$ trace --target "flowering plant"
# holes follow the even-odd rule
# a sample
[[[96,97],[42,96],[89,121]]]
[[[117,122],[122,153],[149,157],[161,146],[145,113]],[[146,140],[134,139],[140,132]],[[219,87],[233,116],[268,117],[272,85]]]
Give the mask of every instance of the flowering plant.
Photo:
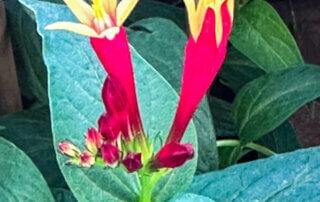
[[[114,168],[122,164],[129,173],[138,172],[139,180],[141,184],[140,201],[151,201],[152,189],[160,178],[170,172],[170,168],[182,166],[188,160],[194,157],[194,149],[191,143],[180,144],[182,137],[192,116],[201,100],[220,68],[225,57],[227,44],[232,25],[234,4],[233,0],[210,1],[200,0],[197,5],[193,0],[185,0],[189,18],[191,35],[186,47],[186,52],[180,99],[175,117],[168,136],[165,143],[159,151],[155,153],[153,144],[147,137],[143,127],[138,106],[131,58],[126,34],[122,24],[138,1],[132,0],[123,0],[118,4],[116,0],[95,0],[91,6],[81,0],[66,0],[67,5],[82,24],[70,22],[57,22],[46,27],[47,30],[61,29],[89,36],[91,45],[108,74],[102,89],[102,98],[107,112],[101,115],[98,122],[99,129],[89,128],[86,134],[86,149],[82,152],[70,142],[61,142],[59,145],[61,153],[72,158],[66,164],[87,167],[98,165]]]
[[[0,200],[40,201],[171,201],[296,200],[298,196],[303,200],[315,199],[318,193],[313,188],[319,176],[317,156],[320,151],[316,148],[281,155],[275,154],[300,148],[293,129],[286,119],[299,107],[317,96],[318,91],[314,90],[320,80],[320,72],[317,66],[305,66],[292,36],[275,11],[266,1],[258,0],[247,1],[233,0],[187,0],[170,2],[172,6],[154,1],[130,0],[50,0],[58,3],[35,0],[13,0],[6,2],[10,30],[22,30],[20,38],[12,34],[15,47],[15,40],[19,41],[18,50],[28,50],[21,53],[27,66],[31,64],[35,66],[31,70],[46,69],[48,74],[23,87],[24,103],[30,110],[0,118],[0,135],[9,140],[0,139],[0,166],[4,168],[0,176]],[[19,12],[11,9],[16,7],[24,14],[18,18],[30,20],[35,26],[14,23]],[[222,169],[241,162],[270,156],[270,158]],[[32,75],[44,75],[39,72],[26,69]],[[28,88],[32,88],[32,97],[28,93]],[[45,84],[42,89],[37,82]],[[25,55],[32,57],[30,61]]]

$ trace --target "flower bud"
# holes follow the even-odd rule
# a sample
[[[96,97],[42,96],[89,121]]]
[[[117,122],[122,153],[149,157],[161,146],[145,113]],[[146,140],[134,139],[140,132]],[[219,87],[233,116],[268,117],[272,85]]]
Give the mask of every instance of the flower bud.
[[[118,148],[113,145],[109,143],[104,143],[101,147],[101,151],[102,157],[104,161],[108,166],[112,167],[116,167],[118,165],[120,158],[121,153],[120,152]]]
[[[93,128],[89,128],[87,132],[86,139],[86,146],[89,151],[94,155],[96,155],[103,142],[103,141],[102,137],[97,130]]]
[[[153,169],[166,168],[173,168],[181,166],[188,160],[193,158],[194,154],[194,150],[192,144],[188,143],[184,144],[180,144],[176,142],[172,142],[170,143],[165,145],[158,153],[155,157],[155,159],[151,162],[151,166],[149,166]]]
[[[59,144],[59,148],[61,153],[70,157],[80,157],[78,156],[82,153],[81,152],[75,145],[70,142],[62,142],[60,143]]]
[[[123,165],[127,168],[128,172],[132,173],[133,172],[134,172],[138,170],[143,167],[141,160],[141,153],[128,152],[128,153],[122,163],[123,163]]]
[[[120,135],[120,127],[119,122],[116,117],[109,114],[105,113],[101,115],[98,121],[99,129],[99,130],[101,134],[108,142],[112,142],[117,141]]]
[[[121,84],[115,78],[108,76],[105,81],[103,86],[102,93],[102,98],[106,108],[107,112],[113,115],[119,116],[120,115],[124,113],[127,113],[128,108],[128,104],[126,101],[126,94],[125,90]]]
[[[95,161],[95,159],[94,155],[87,151],[85,151],[81,154],[80,158],[81,162],[81,166],[84,167],[92,167],[90,166],[94,165]]]

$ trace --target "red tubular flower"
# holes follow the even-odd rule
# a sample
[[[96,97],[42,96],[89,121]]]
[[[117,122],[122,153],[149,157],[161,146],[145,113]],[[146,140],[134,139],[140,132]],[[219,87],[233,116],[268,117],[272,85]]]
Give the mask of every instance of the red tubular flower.
[[[45,29],[52,30],[67,30],[90,37],[91,44],[99,59],[109,75],[109,79],[116,80],[117,84],[123,88],[122,97],[126,98],[125,102],[128,107],[128,122],[134,134],[140,134],[144,136],[143,129],[138,107],[136,95],[131,57],[125,30],[122,25],[138,2],[138,0],[123,0],[119,1],[115,0],[92,0],[92,5],[87,4],[84,0],[64,0],[70,9],[80,22],[81,23],[69,22],[58,22],[48,25]],[[139,138],[143,139],[144,137]]]
[[[140,169],[141,168],[142,168],[141,153],[128,152],[128,153],[122,162],[123,164],[127,169],[130,173],[133,172],[134,172]]]
[[[185,57],[180,98],[176,114],[165,145],[156,155],[151,165],[154,169],[165,167],[172,168],[183,165],[187,160],[193,157],[193,149],[191,144],[182,145],[180,142],[187,127],[198,105],[216,76],[225,58],[228,39],[231,31],[233,19],[233,12],[234,0],[200,0],[196,7],[194,0],[184,0],[188,11],[189,20],[191,35],[187,43],[185,51]]]
[[[200,0],[196,11],[193,0],[184,0],[188,10],[191,33],[189,40],[186,46],[184,67],[180,99],[174,121],[168,136],[166,143],[175,142],[180,142],[191,118],[201,100],[216,76],[225,58],[228,39],[231,31],[233,19],[233,0]]]
[[[138,106],[135,87],[133,70],[130,51],[128,45],[127,37],[124,28],[120,26],[120,31],[113,39],[103,38],[95,38],[91,37],[90,40],[92,46],[96,53],[109,75],[108,76],[107,83],[105,88],[109,89],[113,89],[118,92],[118,98],[120,98],[115,101],[119,102],[119,105],[113,107],[127,107],[128,119],[133,134],[144,134],[143,130],[142,123],[139,111]],[[109,102],[108,99],[103,99],[107,107]],[[103,92],[103,97],[108,97],[104,94]],[[117,90],[114,88],[123,88]],[[124,100],[124,104],[120,103]],[[109,85],[114,85],[110,88]],[[111,96],[109,99],[113,99]]]

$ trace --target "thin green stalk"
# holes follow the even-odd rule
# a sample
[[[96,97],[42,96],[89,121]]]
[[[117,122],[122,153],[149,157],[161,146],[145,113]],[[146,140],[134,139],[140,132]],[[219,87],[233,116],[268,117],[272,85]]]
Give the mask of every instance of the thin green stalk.
[[[240,141],[238,140],[218,140],[217,142],[216,140],[217,147],[233,147],[238,146],[240,145]]]
[[[166,169],[157,172],[145,174],[145,170],[142,171],[142,174],[139,174],[139,178],[141,187],[139,199],[139,202],[151,202],[152,192],[152,191],[159,179],[165,175],[166,175],[167,171]]]
[[[252,143],[248,143],[248,144],[244,146],[251,149],[252,149],[261,153],[267,156],[271,156],[276,154],[276,153],[269,149],[265,147],[251,142]]]
[[[271,156],[276,154],[276,153],[269,149],[265,147],[258,144],[252,142],[247,144],[243,146],[241,146],[241,142],[239,140],[234,139],[230,140],[218,140],[217,143],[217,147],[236,147],[232,152],[229,161],[230,164],[237,163],[234,161],[237,161],[239,156],[240,156],[241,152],[243,149],[244,148],[248,148],[254,150],[263,154],[267,156]]]

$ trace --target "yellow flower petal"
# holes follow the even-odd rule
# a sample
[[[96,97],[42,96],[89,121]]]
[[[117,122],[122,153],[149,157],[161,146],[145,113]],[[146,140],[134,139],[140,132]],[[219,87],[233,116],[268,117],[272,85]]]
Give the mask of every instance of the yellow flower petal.
[[[185,5],[188,13],[188,19],[190,27],[190,30],[191,34],[194,38],[196,41],[197,36],[199,31],[197,18],[196,15],[196,6],[194,0],[184,0]]]
[[[233,20],[234,16],[234,0],[228,0],[227,4],[229,12],[230,12],[231,19]]]
[[[105,10],[108,15],[112,17],[113,20],[116,20],[116,14],[117,4],[117,0],[103,0],[103,5]]]
[[[121,26],[127,18],[134,8],[138,2],[138,0],[122,0],[118,5],[116,13],[117,17],[117,26]]]
[[[91,26],[92,22],[94,18],[94,14],[92,9],[91,6],[84,1],[82,0],[64,0],[64,1],[70,9],[80,22],[86,25]]]
[[[99,36],[101,38],[106,37],[110,40],[113,40],[118,33],[120,32],[120,28],[118,27],[114,27],[110,28],[102,32]]]
[[[70,22],[57,22],[52,24],[51,24],[45,27],[46,30],[65,30],[77,33],[78,34],[79,34],[91,37],[96,37],[99,35],[93,29],[86,25],[78,23]]]

